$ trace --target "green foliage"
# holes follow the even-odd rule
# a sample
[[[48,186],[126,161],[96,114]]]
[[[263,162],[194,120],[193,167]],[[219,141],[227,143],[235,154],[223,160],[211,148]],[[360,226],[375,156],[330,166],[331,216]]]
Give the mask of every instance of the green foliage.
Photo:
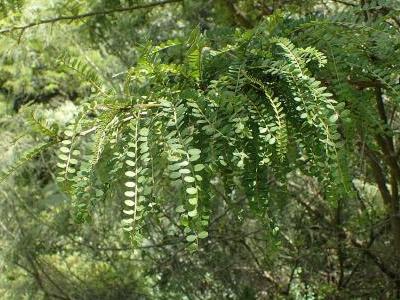
[[[63,245],[48,252],[72,259],[79,240],[100,264],[87,262],[89,254],[78,255],[78,264],[97,269],[92,277],[80,280],[100,293],[81,297],[88,299],[113,297],[90,280],[115,283],[123,271],[146,296],[155,299],[260,299],[279,298],[307,299],[381,297],[394,298],[398,290],[400,233],[396,219],[399,213],[399,72],[400,68],[399,5],[397,1],[317,1],[239,1],[190,1],[128,14],[97,14],[85,22],[78,18],[70,24],[54,21],[55,33],[47,40],[39,35],[48,25],[32,25],[28,41],[12,32],[1,41],[21,41],[21,47],[11,53],[0,44],[1,57],[5,63],[0,67],[1,101],[21,99],[16,110],[28,102],[49,102],[24,108],[17,115],[26,119],[26,136],[32,138],[17,159],[6,159],[0,181],[24,186],[30,171],[41,185],[33,190],[47,200],[44,190],[50,182],[64,204],[53,211],[35,207],[33,214],[46,215],[52,225],[52,235],[60,235]],[[74,16],[90,11],[110,10],[133,5],[130,1],[93,1],[66,3],[59,1],[54,7],[38,6],[38,20],[56,11],[64,15],[67,7]],[[68,272],[67,267],[39,247],[38,253],[18,254],[29,262],[34,258],[45,274],[47,264],[62,265],[60,272]],[[66,98],[72,98],[77,108],[60,123],[49,118]],[[60,292],[37,271],[30,264],[28,268],[42,290],[52,294]],[[0,9],[13,12],[4,23],[15,24],[19,21],[12,17],[24,3],[8,1]],[[11,228],[23,232],[20,219],[13,223],[5,212]],[[28,66],[17,57],[32,58],[39,66]],[[66,299],[80,298],[74,293],[63,292]],[[67,47],[59,46],[64,35],[70,42]],[[7,185],[7,197],[19,199]],[[120,290],[133,291],[124,280]],[[21,234],[21,240],[32,246],[31,240]],[[140,280],[130,272],[137,267]],[[151,287],[151,292],[141,288],[141,284]],[[7,210],[15,209],[8,201]]]
[[[272,39],[261,34],[257,27],[250,39],[247,31],[222,52],[210,49],[204,51],[207,42],[197,31],[193,31],[187,42],[182,65],[163,62],[160,52],[164,47],[152,52],[146,49],[140,63],[129,71],[124,84],[124,95],[119,95],[117,90],[104,94],[99,86],[96,74],[78,60],[64,56],[60,59],[64,65],[70,65],[84,80],[88,80],[97,90],[96,101],[83,106],[82,110],[63,132],[58,155],[59,170],[57,180],[74,201],[77,219],[81,221],[89,220],[93,209],[109,190],[121,185],[124,200],[121,209],[123,215],[122,222],[124,230],[138,236],[147,216],[156,213],[162,199],[175,202],[178,221],[189,243],[207,237],[208,213],[211,199],[217,195],[207,186],[215,174],[223,174],[220,180],[231,182],[230,190],[237,186],[256,199],[265,199],[266,181],[259,175],[273,169],[282,180],[288,171],[299,168],[331,185],[325,178],[328,168],[331,175],[334,170],[338,135],[335,123],[340,116],[335,107],[336,103],[320,82],[314,79],[306,65],[316,61],[319,68],[326,64],[326,58],[314,48],[297,48],[286,39]],[[99,169],[104,167],[112,177],[112,185],[109,180],[98,176]],[[227,53],[232,60],[219,62],[221,53]],[[296,149],[288,155],[288,142],[296,143]],[[259,52],[259,44],[271,49],[271,53]],[[169,196],[171,187],[179,197],[179,202]],[[107,165],[110,152],[114,152],[113,165]],[[80,146],[84,140],[88,142],[84,149]],[[92,118],[90,111],[97,117]]]

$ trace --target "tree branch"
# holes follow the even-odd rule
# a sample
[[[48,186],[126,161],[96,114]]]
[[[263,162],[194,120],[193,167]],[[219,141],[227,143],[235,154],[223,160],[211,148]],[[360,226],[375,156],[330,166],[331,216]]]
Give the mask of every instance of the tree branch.
[[[222,1],[224,2],[227,8],[230,12],[234,18],[234,21],[239,25],[244,27],[245,28],[249,29],[253,27],[253,26],[251,23],[251,22],[244,13],[240,11],[234,3],[233,0],[226,0]]]
[[[181,2],[184,0],[166,0],[162,1],[146,4],[127,7],[123,8],[119,8],[101,11],[95,11],[73,16],[61,16],[53,18],[40,20],[30,23],[22,25],[10,27],[8,28],[0,29],[0,34],[9,33],[16,30],[21,30],[22,32],[26,29],[44,24],[53,23],[69,20],[77,20],[81,19],[100,15],[104,15],[116,13],[129,11],[141,9],[151,8],[157,6],[165,5],[172,3]]]
[[[353,85],[359,90],[363,90],[362,89],[374,87],[375,88],[382,88],[384,85],[378,80],[358,80],[348,79],[348,82]]]
[[[369,162],[369,164],[372,170],[372,173],[375,179],[375,181],[377,185],[383,200],[386,207],[390,208],[391,204],[391,195],[386,185],[387,182],[386,177],[384,171],[383,171],[378,158],[372,150],[366,145],[365,146],[365,152]]]
[[[342,0],[331,0],[334,2],[342,4],[348,6],[353,6],[353,7],[357,6],[357,4]]]

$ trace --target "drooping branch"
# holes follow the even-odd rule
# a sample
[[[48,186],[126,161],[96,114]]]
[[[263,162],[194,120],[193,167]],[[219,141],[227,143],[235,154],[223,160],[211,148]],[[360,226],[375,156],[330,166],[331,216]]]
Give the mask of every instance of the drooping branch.
[[[95,16],[111,14],[136,10],[141,9],[151,8],[168,4],[173,3],[181,2],[184,0],[163,0],[165,1],[160,1],[152,3],[126,7],[107,10],[99,11],[95,11],[77,15],[67,16],[61,16],[53,18],[45,19],[40,20],[22,25],[13,26],[8,28],[0,29],[0,34],[10,33],[14,31],[19,30],[23,31],[29,28],[37,26],[44,24],[55,23],[57,22],[70,20],[70,21],[82,19]]]

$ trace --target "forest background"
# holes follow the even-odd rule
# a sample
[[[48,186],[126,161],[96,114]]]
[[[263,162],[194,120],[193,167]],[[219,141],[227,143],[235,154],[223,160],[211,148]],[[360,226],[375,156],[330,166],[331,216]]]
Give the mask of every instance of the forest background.
[[[399,142],[400,60],[400,0],[60,0],[1,0],[0,8],[0,299],[395,299],[400,298],[400,147]]]

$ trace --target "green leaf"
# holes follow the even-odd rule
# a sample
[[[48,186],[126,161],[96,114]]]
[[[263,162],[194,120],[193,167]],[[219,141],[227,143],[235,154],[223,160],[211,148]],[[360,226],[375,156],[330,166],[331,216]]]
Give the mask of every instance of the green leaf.
[[[65,145],[69,145],[73,142],[71,140],[67,139],[65,141],[64,139],[61,143]]]
[[[196,240],[198,238],[194,235],[190,235],[186,237],[186,239],[188,242],[192,242]]]
[[[126,160],[125,163],[129,166],[134,167],[135,166],[135,162],[131,160]]]
[[[181,169],[180,168],[179,173],[184,174],[190,174],[191,173],[189,169]]]
[[[197,216],[197,210],[191,210],[193,211],[189,211],[188,214],[189,217],[193,217]]]
[[[189,162],[185,160],[179,163],[177,164],[182,167],[190,165],[189,164]]]
[[[149,133],[149,129],[147,128],[141,128],[139,131],[139,135],[144,136],[148,136]]]
[[[124,201],[125,205],[126,205],[130,207],[134,206],[135,204],[135,202],[131,200],[126,200]]]
[[[168,169],[172,171],[175,171],[180,169],[181,167],[181,166],[178,162],[177,164],[173,164],[168,166]]]
[[[196,198],[191,198],[188,200],[191,205],[196,206],[198,202],[198,199]]]
[[[203,231],[199,233],[198,236],[199,239],[203,239],[208,237],[208,232],[204,231]]]
[[[198,164],[194,166],[194,171],[198,172],[204,169],[206,167],[202,164]]]
[[[194,149],[189,149],[188,152],[189,155],[194,155],[192,156],[196,155],[199,155],[201,152],[201,150],[196,148],[192,148]]]
[[[200,159],[200,156],[198,155],[194,155],[192,156],[188,159],[192,162],[196,161]]]
[[[72,137],[74,135],[73,131],[67,130],[63,133],[68,137]]]
[[[135,173],[132,171],[126,171],[125,174],[127,177],[135,177]]]
[[[186,189],[186,192],[191,195],[193,195],[197,193],[197,188],[193,187],[190,187]]]
[[[133,223],[134,221],[134,219],[133,218],[129,218],[127,219],[123,219],[122,222],[124,225],[128,225]]]
[[[178,213],[182,213],[186,211],[183,205],[180,205],[174,210]]]
[[[66,153],[66,154],[70,152],[70,149],[66,147],[61,147],[60,150],[62,153]]]
[[[135,187],[136,185],[136,183],[134,182],[125,182],[125,186],[131,188]]]
[[[59,182],[64,182],[66,179],[63,177],[56,177],[56,181]]]
[[[177,179],[181,177],[181,173],[177,172],[172,172],[174,173],[170,173],[169,176],[171,179]]]
[[[64,154],[59,154],[58,157],[60,160],[68,161],[68,156]]]
[[[69,167],[67,170],[68,173],[72,174],[76,172],[76,169]]]
[[[339,116],[338,114],[334,114],[329,118],[329,122],[332,123],[334,123],[338,120]]]
[[[187,227],[189,224],[188,216],[186,215],[182,215],[179,221],[181,225]]]
[[[190,176],[185,176],[184,179],[185,182],[191,183],[195,182],[195,178]]]
[[[127,197],[131,197],[129,198],[135,197],[135,192],[133,191],[127,191],[123,194]]]

